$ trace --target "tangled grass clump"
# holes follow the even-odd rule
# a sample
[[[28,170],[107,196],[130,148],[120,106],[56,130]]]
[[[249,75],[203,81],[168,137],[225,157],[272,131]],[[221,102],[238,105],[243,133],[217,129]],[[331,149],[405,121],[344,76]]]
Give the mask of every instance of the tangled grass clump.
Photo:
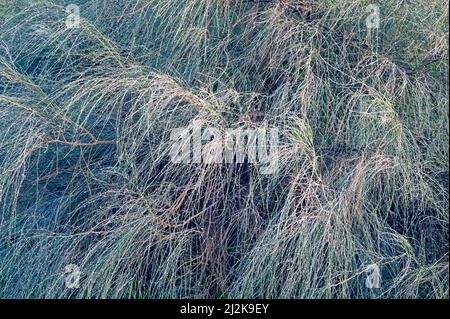
[[[0,0],[0,297],[13,298],[449,298],[449,187],[448,1],[380,0],[380,28],[366,28],[368,0],[24,0],[16,1]],[[279,170],[266,176],[251,164],[183,164],[170,162],[171,130],[189,126],[197,120],[222,129],[275,126],[280,129]],[[64,266],[76,263],[82,272],[79,289],[68,289],[64,283]],[[381,271],[380,288],[371,289],[366,285],[367,267],[375,264]],[[68,28],[66,5],[78,4],[81,17],[79,27]]]

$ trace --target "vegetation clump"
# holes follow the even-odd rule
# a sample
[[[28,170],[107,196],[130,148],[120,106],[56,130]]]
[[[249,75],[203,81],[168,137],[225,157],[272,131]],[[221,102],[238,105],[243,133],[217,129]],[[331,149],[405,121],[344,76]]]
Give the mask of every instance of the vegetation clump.
[[[427,298],[449,298],[449,203],[448,0],[387,0],[376,3],[377,11],[366,11],[375,4],[365,0],[27,0],[16,1],[0,0],[0,296],[7,298]],[[248,163],[232,164],[174,163],[170,159],[172,129],[188,127],[198,120],[218,129],[276,127],[280,132],[278,168],[273,174],[261,174],[260,167]],[[64,282],[64,268],[75,263],[81,271],[79,288],[69,290]],[[374,265],[381,272],[378,288],[366,284]],[[79,7],[79,21],[73,19],[69,4]],[[379,26],[370,25],[374,14],[378,14]]]

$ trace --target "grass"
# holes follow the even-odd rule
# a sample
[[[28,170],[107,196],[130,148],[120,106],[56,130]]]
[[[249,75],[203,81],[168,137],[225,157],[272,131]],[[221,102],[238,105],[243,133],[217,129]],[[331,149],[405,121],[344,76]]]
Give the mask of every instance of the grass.
[[[369,1],[149,0],[0,1],[0,297],[7,298],[449,298],[448,184],[449,180],[448,27],[448,1],[380,1],[380,29],[366,29]],[[262,175],[258,167],[247,163],[232,165],[177,164],[170,161],[170,130],[191,125],[197,120],[222,129],[276,126],[280,130],[279,171],[270,175]],[[80,288],[71,290],[64,286],[64,266],[76,263],[81,269]],[[80,6],[80,28],[66,28],[66,6],[71,2]],[[381,288],[369,289],[366,285],[367,267],[375,264],[381,269]]]

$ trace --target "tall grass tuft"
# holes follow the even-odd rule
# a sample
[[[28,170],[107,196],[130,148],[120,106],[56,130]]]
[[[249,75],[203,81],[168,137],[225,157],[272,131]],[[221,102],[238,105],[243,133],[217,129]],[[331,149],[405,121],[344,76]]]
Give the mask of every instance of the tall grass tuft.
[[[449,185],[448,0],[414,1],[385,0],[379,3],[380,27],[367,28],[370,1],[358,0],[122,0],[0,0],[0,296],[7,298],[425,298],[449,298]],[[274,174],[264,175],[255,164],[179,164],[170,160],[172,129],[193,126],[199,121],[220,129],[235,128],[276,127],[280,129],[279,168]],[[64,282],[65,265],[76,264],[81,272],[79,289],[69,289]],[[69,3],[80,7],[79,27],[66,27]],[[375,265],[380,271],[380,284],[377,289],[367,285],[368,267]]]

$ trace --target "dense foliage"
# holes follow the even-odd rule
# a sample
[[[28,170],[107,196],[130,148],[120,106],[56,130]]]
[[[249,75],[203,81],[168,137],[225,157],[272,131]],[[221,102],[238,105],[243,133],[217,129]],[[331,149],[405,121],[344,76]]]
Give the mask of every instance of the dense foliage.
[[[380,27],[367,29],[369,0],[70,0],[0,0],[0,297],[153,298],[252,298],[449,298],[448,200],[449,191],[448,0],[380,0]],[[170,161],[170,133],[173,128],[191,126],[196,119],[215,127],[278,127],[280,131],[279,171],[263,175],[256,164],[182,164]],[[82,273],[79,289],[67,289],[63,271],[68,264],[78,265]],[[380,288],[370,289],[366,286],[367,266],[377,265],[381,272]],[[67,27],[69,3],[80,6],[80,27]]]

